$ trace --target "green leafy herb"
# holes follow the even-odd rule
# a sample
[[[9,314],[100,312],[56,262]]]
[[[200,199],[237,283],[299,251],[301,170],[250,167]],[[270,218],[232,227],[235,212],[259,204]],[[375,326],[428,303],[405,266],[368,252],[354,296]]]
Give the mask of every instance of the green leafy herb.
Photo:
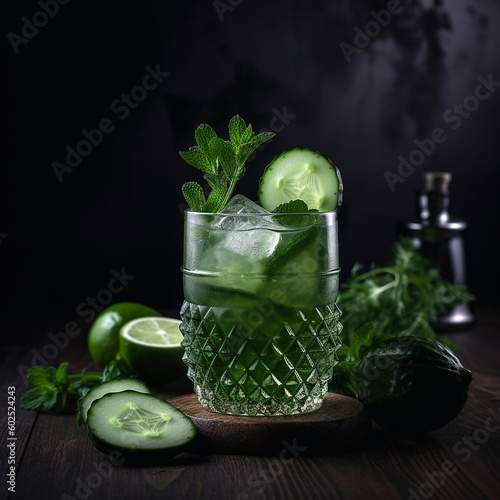
[[[453,346],[447,338],[436,335],[431,323],[439,313],[444,312],[455,304],[470,301],[474,298],[464,287],[457,287],[444,281],[428,259],[417,250],[409,240],[402,238],[393,244],[391,259],[386,267],[373,266],[366,273],[360,273],[361,266],[357,263],[353,268],[350,279],[341,289],[339,296],[338,303],[342,311],[343,336],[343,344],[337,352],[339,360],[333,371],[333,376],[329,384],[329,391],[357,398],[358,381],[356,370],[367,349],[386,339],[407,336],[421,336],[435,339],[453,349]]]
[[[473,300],[474,298],[465,287],[459,287],[444,281],[436,268],[432,266],[431,262],[420,253],[409,240],[402,238],[394,243],[392,250],[392,257],[388,265],[384,267],[372,266],[370,270],[360,274],[361,265],[357,264],[353,267],[350,279],[340,290],[338,303],[343,313],[342,320],[344,342],[352,346],[354,332],[367,323],[373,323],[375,336],[384,335],[398,336],[409,335],[417,335],[432,338],[437,338],[432,323],[438,315],[450,309],[453,305]],[[447,339],[441,337],[438,340],[448,346],[453,347]]]
[[[101,382],[102,378],[101,373],[83,371],[79,374],[73,375],[67,375],[68,362],[61,364],[58,368],[51,366],[47,367],[37,366],[31,368],[27,376],[28,380],[34,387],[26,392],[21,399],[21,408],[29,410],[35,410],[39,409],[59,413],[64,412],[71,408],[75,408],[77,400],[81,396],[83,388],[90,388]]]
[[[339,360],[333,371],[333,376],[329,384],[329,391],[339,394],[343,394],[352,397],[357,397],[357,386],[354,374],[362,356],[363,348],[371,346],[374,336],[374,327],[373,323],[367,323],[354,332],[351,342],[351,346],[344,343],[337,352]]]
[[[123,358],[118,354],[115,359],[111,361],[104,367],[102,377],[102,382],[104,382],[121,378],[137,378],[137,374]]]
[[[21,408],[28,410],[37,410],[50,411],[56,413],[76,412],[78,400],[82,397],[93,387],[105,381],[117,378],[130,377],[134,376],[127,364],[121,358],[112,361],[104,368],[103,372],[86,372],[84,369],[81,373],[69,375],[67,371],[69,363],[65,362],[56,367],[50,366],[46,367],[38,366],[31,368],[27,375],[27,379],[34,387],[26,392],[21,398]]]
[[[282,204],[276,207],[272,212],[275,213],[305,213],[309,211],[307,204],[302,200],[299,199],[291,201]]]
[[[272,132],[265,132],[255,135],[250,124],[246,125],[245,121],[238,115],[234,115],[229,124],[229,142],[219,138],[213,128],[206,124],[202,124],[196,129],[195,134],[197,145],[184,152],[180,152],[181,157],[189,164],[202,171],[211,190],[207,198],[201,185],[192,181],[183,185],[182,191],[187,203],[193,211],[201,211],[214,213],[222,211],[230,199],[237,181],[242,178],[245,172],[245,163],[251,154],[262,144],[276,135]]]

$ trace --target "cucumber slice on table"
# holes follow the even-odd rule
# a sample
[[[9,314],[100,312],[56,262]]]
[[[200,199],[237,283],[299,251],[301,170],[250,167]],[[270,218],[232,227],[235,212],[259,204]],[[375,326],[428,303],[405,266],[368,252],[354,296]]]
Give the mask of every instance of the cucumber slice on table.
[[[125,379],[117,379],[104,382],[89,390],[85,396],[79,401],[79,413],[80,419],[86,423],[88,411],[94,401],[102,397],[106,394],[119,392],[127,390],[132,390],[143,393],[150,393],[148,386],[143,382],[137,379],[123,378]]]
[[[303,148],[296,148],[279,154],[267,167],[260,181],[259,194],[259,202],[264,209],[271,211],[280,205],[300,198],[307,204],[309,209],[316,210],[321,212],[332,211],[339,209],[342,201],[342,182],[339,170],[328,158],[315,150]]]
[[[123,392],[109,393],[93,402],[88,412],[87,424],[97,447],[102,451],[106,453],[117,450],[130,458],[145,462],[150,458],[159,458],[166,459],[171,458],[182,451],[182,447],[190,442],[196,436],[196,429],[190,418],[169,403],[153,395],[128,390]]]

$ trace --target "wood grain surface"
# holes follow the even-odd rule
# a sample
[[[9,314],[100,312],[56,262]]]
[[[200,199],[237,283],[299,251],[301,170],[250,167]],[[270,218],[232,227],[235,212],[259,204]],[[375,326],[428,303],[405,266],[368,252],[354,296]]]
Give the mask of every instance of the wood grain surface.
[[[358,400],[337,394],[326,393],[322,407],[317,411],[293,416],[259,417],[234,416],[210,412],[202,407],[195,394],[188,394],[168,400],[192,419],[199,433],[199,441],[206,447],[218,452],[246,454],[279,453],[287,443],[291,443],[300,436],[302,447],[308,450],[333,449],[337,445],[344,445],[357,442],[364,438],[371,429],[371,420],[366,413],[363,406]]]
[[[0,499],[101,500],[115,498],[122,500],[148,499],[235,499],[239,500],[318,499],[374,499],[497,500],[500,496],[500,310],[478,310],[478,321],[471,329],[450,334],[462,363],[474,372],[469,398],[461,414],[453,421],[442,428],[419,437],[405,437],[382,430],[376,426],[363,439],[346,447],[326,443],[322,450],[314,451],[307,448],[301,432],[278,452],[264,452],[255,455],[217,452],[208,446],[178,456],[170,462],[153,466],[133,466],[118,455],[108,457],[95,449],[84,427],[78,425],[74,415],[55,415],[21,410],[19,406],[20,397],[29,387],[19,369],[30,364],[34,356],[33,349],[40,353],[49,340],[47,333],[61,331],[71,316],[7,325],[0,351],[1,472]],[[15,493],[9,492],[7,481],[6,415],[7,387],[16,388],[16,406]],[[82,323],[82,333],[71,340],[49,364],[70,361],[70,373],[78,373],[81,369],[96,370],[86,350],[86,325]],[[185,378],[153,389],[153,393],[168,400],[194,392],[191,382]]]

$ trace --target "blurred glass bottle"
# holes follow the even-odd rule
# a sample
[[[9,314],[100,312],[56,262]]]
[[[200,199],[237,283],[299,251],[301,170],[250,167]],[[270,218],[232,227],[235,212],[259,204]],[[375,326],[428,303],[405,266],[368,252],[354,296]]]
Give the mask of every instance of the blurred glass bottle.
[[[450,198],[449,187],[452,177],[450,172],[425,172],[424,177],[424,188],[417,195],[417,214],[418,220],[411,222],[398,222],[398,231],[409,238],[420,252],[428,258],[439,271],[443,279],[457,286],[466,286],[466,263],[464,243],[464,232],[467,227],[466,220],[454,218],[449,215]],[[455,305],[449,312],[438,317],[435,325],[437,329],[450,329],[466,326],[472,323],[474,318],[468,303]]]

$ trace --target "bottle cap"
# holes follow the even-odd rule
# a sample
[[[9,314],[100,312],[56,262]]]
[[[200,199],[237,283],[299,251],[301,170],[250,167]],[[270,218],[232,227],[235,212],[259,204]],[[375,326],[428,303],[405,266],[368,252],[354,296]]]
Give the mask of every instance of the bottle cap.
[[[449,190],[449,185],[453,175],[449,172],[424,172],[424,184],[426,192],[438,192],[444,194],[448,194]]]

